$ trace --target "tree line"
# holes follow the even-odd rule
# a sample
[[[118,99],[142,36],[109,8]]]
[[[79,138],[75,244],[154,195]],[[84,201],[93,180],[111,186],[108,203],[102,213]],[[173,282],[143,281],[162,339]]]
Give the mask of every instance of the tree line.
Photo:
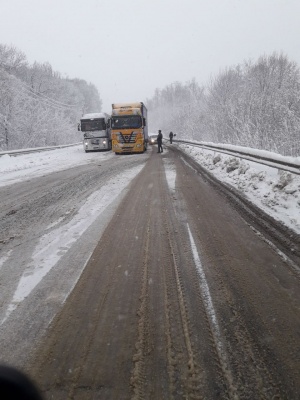
[[[298,65],[282,54],[263,55],[256,61],[246,61],[242,64],[228,68],[202,86],[194,80],[186,83],[176,82],[161,89],[156,89],[153,97],[146,102],[149,112],[150,130],[155,131],[161,129],[165,134],[172,131],[180,137],[217,143],[226,143],[273,151],[285,155],[300,156],[300,73]],[[24,53],[11,46],[0,45],[0,150],[67,144],[81,140],[81,136],[76,129],[77,122],[83,113],[101,111],[102,103],[97,88],[84,80],[64,78],[58,72],[54,71],[49,63],[37,63],[29,64]]]
[[[101,111],[102,103],[97,88],[92,84],[80,79],[63,78],[59,73],[54,71],[49,63],[37,63],[29,64],[24,53],[14,47],[0,44],[0,150],[7,150],[75,143],[81,140],[81,135],[77,130],[77,122],[83,113]]]
[[[167,135],[171,130],[180,137],[202,141],[231,144],[267,150],[290,156],[300,156],[300,78],[299,67],[285,55],[275,53],[259,57],[257,61],[245,61],[243,64],[228,68],[213,78],[206,85],[201,86],[194,80],[184,84],[177,82],[167,86],[161,90],[156,89],[153,97],[147,101],[149,113],[149,119],[152,123],[151,130],[162,129]]]

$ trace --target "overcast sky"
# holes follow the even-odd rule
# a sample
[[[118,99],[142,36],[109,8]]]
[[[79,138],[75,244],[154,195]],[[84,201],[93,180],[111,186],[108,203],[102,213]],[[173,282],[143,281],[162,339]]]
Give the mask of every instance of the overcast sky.
[[[142,101],[152,97],[156,88],[161,88],[176,81],[185,82],[195,78],[198,83],[204,84],[221,70],[249,59],[256,60],[260,55],[281,52],[300,65],[300,0],[96,0],[0,0],[0,43],[14,46],[25,53],[29,62],[49,62],[55,71],[71,78],[77,77],[93,83],[98,88],[103,104],[102,111],[110,112],[111,102]]]

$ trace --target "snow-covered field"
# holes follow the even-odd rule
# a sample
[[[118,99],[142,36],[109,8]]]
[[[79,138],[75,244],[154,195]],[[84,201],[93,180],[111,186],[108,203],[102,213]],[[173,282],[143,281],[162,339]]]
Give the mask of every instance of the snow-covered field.
[[[214,151],[203,149],[190,145],[182,144],[178,146],[188,154],[196,161],[208,170],[221,181],[229,184],[244,193],[245,196],[263,210],[298,233],[300,233],[300,176],[295,174],[283,171],[257,163],[245,160]]]

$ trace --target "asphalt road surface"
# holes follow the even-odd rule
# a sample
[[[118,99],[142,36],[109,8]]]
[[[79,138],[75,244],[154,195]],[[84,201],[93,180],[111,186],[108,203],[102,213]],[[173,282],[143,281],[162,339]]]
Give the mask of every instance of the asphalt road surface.
[[[300,242],[299,237],[265,216],[238,197],[236,193],[216,182],[191,160],[173,147],[159,155],[154,147],[142,156],[118,156],[102,164],[103,174],[111,174],[130,163],[143,163],[144,167],[131,183],[129,189],[111,212],[105,228],[95,243],[95,248],[79,279],[66,300],[46,303],[42,290],[36,291],[35,302],[28,303],[34,318],[24,317],[26,310],[16,310],[0,332],[4,360],[20,366],[32,377],[41,389],[45,399],[264,399],[300,399],[300,290],[299,278]],[[77,193],[90,193],[99,180],[95,167],[88,166],[77,169],[94,177],[90,184],[78,178],[77,185],[85,185]],[[59,291],[59,283],[67,284],[69,277],[62,274],[55,287],[47,286],[47,298],[55,298]],[[52,207],[58,210],[66,200],[61,193],[52,196]],[[57,175],[47,179],[48,193],[55,185]],[[65,179],[72,189],[70,175],[74,176],[74,168]],[[51,214],[47,205],[47,223]],[[22,197],[24,186],[16,196]],[[13,339],[9,339],[9,330]]]

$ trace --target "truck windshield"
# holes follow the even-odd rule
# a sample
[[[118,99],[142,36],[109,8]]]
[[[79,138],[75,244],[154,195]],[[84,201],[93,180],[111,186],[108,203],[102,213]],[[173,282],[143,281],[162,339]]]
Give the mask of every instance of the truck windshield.
[[[81,130],[85,132],[90,131],[98,131],[105,130],[106,128],[105,119],[103,118],[99,119],[87,120],[81,120]]]
[[[111,121],[112,125],[110,126],[114,129],[119,129],[136,128],[140,128],[142,125],[142,120],[140,116],[114,116]]]

